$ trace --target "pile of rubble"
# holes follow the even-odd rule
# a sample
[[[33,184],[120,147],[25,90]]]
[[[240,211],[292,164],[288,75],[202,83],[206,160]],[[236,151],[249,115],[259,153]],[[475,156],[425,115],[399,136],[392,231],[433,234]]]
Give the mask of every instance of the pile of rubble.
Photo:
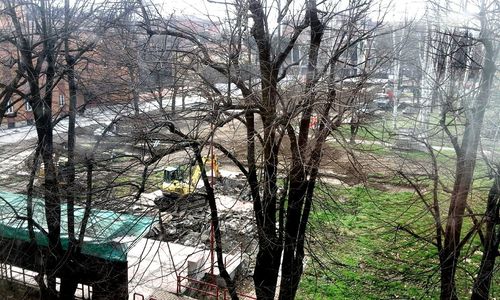
[[[255,224],[253,214],[253,206],[250,200],[249,193],[244,180],[238,176],[231,174],[224,176],[223,184],[216,185],[215,190],[219,221],[222,238],[223,251],[228,252],[236,248],[241,248],[242,252],[252,255],[257,247]],[[161,240],[203,249],[210,249],[211,233],[210,210],[206,201],[198,196],[191,199],[187,198],[179,202],[164,206],[159,213],[161,221],[154,225],[148,237]],[[151,204],[151,199],[157,199],[162,191],[144,195]]]
[[[155,225],[150,236],[151,237],[184,245],[206,249],[210,248],[210,232],[211,228],[210,215],[210,211],[208,205],[187,210],[160,212],[161,222]],[[249,251],[253,251],[255,227],[253,219],[252,204],[249,202],[245,202],[226,196],[220,196],[216,198],[218,209],[219,223],[222,236],[223,251],[229,251],[237,247],[250,248]]]

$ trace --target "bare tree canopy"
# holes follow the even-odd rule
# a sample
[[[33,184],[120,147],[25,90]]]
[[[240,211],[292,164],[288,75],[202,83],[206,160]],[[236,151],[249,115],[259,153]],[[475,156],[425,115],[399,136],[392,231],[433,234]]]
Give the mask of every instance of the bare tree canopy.
[[[0,167],[0,223],[10,230],[18,220],[26,230],[26,240],[0,233],[0,265],[16,266],[32,271],[42,299],[74,299],[83,285],[92,289],[92,299],[136,297],[130,283],[165,278],[165,286],[155,287],[163,292],[170,283],[177,286],[174,292],[196,297],[210,294],[210,288],[236,299],[248,297],[259,299],[389,297],[457,299],[487,299],[498,296],[499,214],[499,115],[497,70],[499,1],[427,1],[420,11],[400,13],[400,6],[371,0],[327,1],[306,0],[286,1],[239,0],[209,1],[180,13],[167,4],[153,1],[31,1],[5,0],[0,5],[0,156],[5,165]],[[127,255],[140,243],[143,253],[154,252],[148,241],[159,247],[155,255],[167,251],[174,268],[167,271],[165,262],[143,260],[155,265],[148,274],[137,274]],[[177,268],[171,244],[193,247],[193,253]],[[100,250],[115,244],[119,259],[108,259],[90,253],[91,244]],[[194,265],[210,265],[201,278],[193,271]],[[239,250],[238,269],[227,257]],[[10,246],[24,258],[9,253]],[[161,297],[153,293],[139,297]],[[230,199],[234,207],[223,206]]]

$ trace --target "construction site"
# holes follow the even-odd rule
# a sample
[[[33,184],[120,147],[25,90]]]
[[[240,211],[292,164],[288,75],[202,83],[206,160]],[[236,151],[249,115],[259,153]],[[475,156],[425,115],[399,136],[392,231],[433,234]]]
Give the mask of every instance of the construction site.
[[[500,299],[500,127],[499,64],[500,0],[460,1],[431,1],[199,0],[171,1],[1,0],[0,9],[0,299],[43,300],[159,300],[182,299],[220,300],[365,299]]]
[[[125,125],[132,121],[124,117],[121,122],[87,123],[82,119],[82,124],[90,125],[77,128],[77,157],[83,159],[93,151],[97,167],[93,178],[95,191],[102,187],[103,193],[97,192],[88,224],[82,253],[87,261],[97,260],[100,265],[108,266],[104,274],[111,272],[126,273],[119,282],[115,277],[105,285],[94,282],[109,281],[106,274],[102,279],[95,271],[81,271],[87,275],[81,277],[78,296],[82,299],[99,299],[111,293],[114,299],[169,299],[175,295],[184,295],[197,298],[210,297],[230,297],[220,276],[215,253],[214,234],[210,219],[210,212],[202,180],[201,169],[192,156],[191,149],[179,149],[164,157],[152,173],[148,174],[145,182],[146,188],[137,198],[130,186],[140,179],[141,165],[135,164],[137,157],[144,157],[145,145],[154,144],[153,152],[168,151],[172,144],[171,134],[162,131],[134,140],[141,128]],[[253,209],[245,179],[234,167],[225,166],[226,161],[211,148],[207,147],[202,159],[204,172],[214,188],[223,240],[223,257],[226,268],[230,275],[241,283],[240,295],[252,300],[256,294],[245,285],[251,278],[257,246],[253,217]],[[33,157],[33,152],[26,150],[35,139],[24,138],[31,133],[27,132],[19,143],[3,143],[2,148],[11,150],[2,153],[15,153],[10,160],[11,166],[2,165],[1,185],[5,188],[2,194],[2,241],[7,244],[2,249],[13,248],[7,246],[10,240],[19,248],[30,247],[26,222],[15,222],[16,214],[26,212],[26,195],[20,193],[29,180]],[[1,278],[14,281],[30,287],[36,287],[36,262],[30,258],[14,256],[9,251],[2,254]],[[40,167],[34,179],[35,219],[44,222],[43,201],[37,199],[43,192],[43,167]],[[56,144],[55,154],[59,176],[64,179],[65,149],[64,138]],[[78,189],[84,192],[85,169],[78,169],[77,174]],[[79,197],[81,206],[75,209],[81,215],[74,217],[81,223],[85,197]],[[41,234],[39,243],[45,244],[44,238]],[[115,170],[128,170],[118,175]]]
[[[179,296],[200,299],[231,299],[225,281],[220,275],[212,217],[207,192],[207,186],[213,189],[221,240],[220,246],[225,269],[237,285],[239,299],[257,299],[252,278],[258,251],[258,239],[251,193],[247,179],[231,158],[213,146],[222,141],[236,156],[245,157],[245,129],[239,126],[239,121],[232,121],[217,129],[199,121],[198,111],[204,109],[207,103],[194,103],[193,108],[177,114],[175,121],[175,130],[169,127],[173,120],[162,122],[153,102],[145,102],[143,115],[117,114],[111,109],[96,108],[79,117],[76,131],[78,143],[75,148],[77,165],[75,187],[80,194],[76,201],[75,213],[76,225],[81,226],[86,207],[90,207],[88,200],[88,159],[92,158],[92,208],[82,246],[81,260],[99,269],[81,267],[76,297],[82,299],[174,299]],[[34,219],[46,228],[43,203],[44,187],[44,169],[33,165],[33,144],[37,142],[31,128],[19,128],[15,134],[0,139],[4,164],[0,165],[0,184],[3,188],[1,213],[2,239],[3,244],[1,278],[37,290],[36,271],[39,258],[23,254],[33,252],[27,223],[18,221],[18,215],[25,215],[28,199],[24,189],[33,176]],[[322,166],[322,181],[328,185],[339,186],[346,184],[353,186],[364,180],[360,170],[370,173],[391,176],[387,167],[392,165],[396,174],[402,160],[395,157],[380,159],[375,163],[368,157],[356,161],[359,169],[355,169],[347,154],[327,146],[324,150],[325,162]],[[58,171],[61,192],[65,194],[65,168],[67,147],[64,135],[67,128],[60,126],[54,129],[59,133],[55,141],[54,158]],[[186,137],[181,138],[174,130],[209,137],[198,154]],[[371,180],[368,184],[379,189],[401,191],[404,187],[394,187]],[[36,229],[39,246],[47,246],[46,237]],[[63,245],[67,244],[68,232],[60,232]],[[406,165],[405,169],[416,168],[411,172],[418,172],[418,166]],[[21,255],[11,255],[14,248]],[[61,218],[67,219],[64,209]],[[144,119],[154,119],[148,124]]]

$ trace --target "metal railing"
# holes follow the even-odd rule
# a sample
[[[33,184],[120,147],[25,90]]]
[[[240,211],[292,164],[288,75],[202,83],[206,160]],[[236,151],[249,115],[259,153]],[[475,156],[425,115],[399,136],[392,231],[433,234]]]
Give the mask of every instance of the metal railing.
[[[35,278],[36,274],[35,272],[18,267],[14,267],[8,264],[0,264],[0,278],[13,282],[21,284],[25,286],[33,287],[37,288],[38,286]]]
[[[0,278],[29,287],[38,289],[38,285],[35,277],[37,273],[33,271],[19,267],[16,267],[9,264],[2,263],[0,266]],[[76,288],[75,299],[79,299],[83,300],[88,299],[92,299],[92,286],[86,285],[79,283]],[[59,289],[60,285],[60,278],[56,278],[56,289]]]
[[[133,300],[144,300],[147,298],[143,297],[145,296],[139,293],[134,293],[133,296]],[[155,300],[157,299],[153,297],[149,297],[148,300]]]
[[[228,290],[224,288],[220,288],[217,284],[210,283],[183,276],[177,276],[177,294],[180,295],[183,293],[182,290],[183,289],[199,293],[206,297],[213,297],[213,299],[221,299],[226,300],[230,299],[230,294]],[[258,299],[256,297],[240,293],[237,293],[242,299],[254,300]],[[200,286],[204,288],[199,288],[191,286],[193,283]],[[188,283],[184,283],[185,280]]]

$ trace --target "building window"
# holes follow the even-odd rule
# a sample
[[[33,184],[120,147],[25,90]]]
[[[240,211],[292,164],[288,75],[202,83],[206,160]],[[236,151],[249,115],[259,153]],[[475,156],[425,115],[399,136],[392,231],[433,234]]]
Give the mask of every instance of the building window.
[[[60,94],[62,95],[59,95],[59,106],[62,107],[65,105],[65,99],[64,95]]]
[[[32,108],[27,99],[25,102],[25,111],[29,112],[32,111]]]
[[[11,100],[8,100],[7,105],[7,109],[6,113],[9,114],[10,114],[14,113],[14,109],[13,104]]]

